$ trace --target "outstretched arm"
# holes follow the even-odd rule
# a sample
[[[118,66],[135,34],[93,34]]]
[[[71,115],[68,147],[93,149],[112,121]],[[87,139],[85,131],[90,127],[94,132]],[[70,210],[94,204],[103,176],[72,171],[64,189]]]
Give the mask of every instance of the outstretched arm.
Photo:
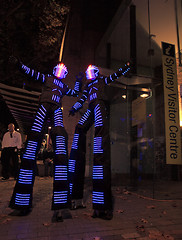
[[[25,74],[29,77],[37,81],[39,81],[44,82],[45,80],[45,74],[39,73],[41,72],[35,71],[36,70],[30,68],[25,65],[20,61],[19,60],[19,59],[13,56],[10,56],[9,61],[11,63],[17,66],[20,71],[24,74]]]
[[[112,74],[107,77],[104,78],[105,83],[106,85],[112,82],[116,79],[123,75],[124,76],[131,70],[131,66],[130,62],[127,62],[124,66],[123,68],[118,69],[118,70],[117,72]]]
[[[68,88],[68,89],[66,93],[67,96],[70,96],[77,97],[80,91],[81,91],[82,85],[82,80],[84,76],[83,73],[78,73],[80,74],[76,76],[76,78],[75,85],[73,90]]]
[[[75,112],[79,111],[83,106],[83,105],[87,99],[88,97],[88,92],[85,88],[84,90],[82,96],[72,107],[69,112],[69,116],[70,115],[74,116],[75,114]]]

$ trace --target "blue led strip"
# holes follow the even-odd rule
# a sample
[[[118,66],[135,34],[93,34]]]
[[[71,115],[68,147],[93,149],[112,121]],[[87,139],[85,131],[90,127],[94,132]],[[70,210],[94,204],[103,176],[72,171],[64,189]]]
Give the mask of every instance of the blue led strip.
[[[53,83],[61,88],[63,88],[63,86],[64,86],[62,82],[57,79],[54,79]]]
[[[73,108],[77,109],[76,110],[82,107],[82,104],[78,102],[76,102],[73,106]]]
[[[86,122],[84,121],[88,121],[87,120],[90,115],[91,111],[88,109],[81,118],[78,123],[78,124],[82,125]]]
[[[99,192],[93,191],[92,198],[92,202],[96,204],[104,204],[104,192]]]
[[[67,203],[67,201],[68,191],[61,191],[57,192],[54,192],[54,198],[53,196],[54,202],[54,204],[62,204]]]
[[[56,127],[59,126],[64,127],[63,124],[63,114],[61,108],[58,108],[58,109],[54,111],[54,124]]]
[[[46,115],[46,110],[43,106],[42,104],[38,111],[34,121],[33,125],[31,129],[32,131],[41,132],[42,128]]]
[[[55,152],[57,155],[62,154],[66,155],[67,154],[66,149],[65,137],[63,136],[56,136],[56,148]]]
[[[74,89],[75,91],[79,91],[80,87],[80,82],[76,81],[75,84]]]
[[[93,179],[103,179],[103,166],[98,166],[100,165],[96,166],[93,166]]]
[[[73,160],[69,159],[68,167],[68,171],[71,172],[75,172],[75,168],[76,160]]]
[[[72,145],[72,149],[78,149],[78,146],[79,134],[74,134],[73,142]]]
[[[52,98],[52,100],[59,103],[60,101],[60,96],[54,95],[53,93]]]
[[[15,198],[15,204],[18,205],[29,205],[30,199],[30,194],[22,194],[16,193]]]
[[[103,149],[101,148],[102,146],[102,137],[95,137],[94,140],[94,147],[93,151],[94,155],[96,153],[103,153]]]
[[[23,64],[21,65],[23,66],[21,66],[23,70],[24,70],[26,74],[29,74],[30,72],[30,68],[26,66]]]
[[[55,165],[55,171],[54,180],[56,181],[67,180],[67,166],[61,166],[57,165],[56,167]]]
[[[31,160],[35,160],[36,155],[35,157],[35,155],[38,143],[34,141],[28,141],[25,153],[23,154],[23,158],[29,159]]]
[[[70,194],[72,194],[72,192],[73,184],[71,182],[69,185]]]
[[[94,112],[95,114],[94,113],[95,119],[95,127],[99,127],[104,125],[103,124],[102,116],[99,104],[97,105],[96,106],[94,110]]]
[[[20,169],[19,178],[18,183],[25,184],[32,184],[33,172],[34,171],[30,170]]]

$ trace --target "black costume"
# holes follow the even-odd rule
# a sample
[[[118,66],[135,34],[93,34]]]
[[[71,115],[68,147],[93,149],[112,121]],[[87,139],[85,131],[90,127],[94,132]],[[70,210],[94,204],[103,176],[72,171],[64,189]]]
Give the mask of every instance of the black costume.
[[[77,97],[80,86],[80,79],[76,79],[74,90],[67,88],[69,87],[60,80],[67,75],[67,70],[64,64],[59,64],[57,69],[54,69],[53,75],[55,76],[42,74],[30,68],[19,62],[19,67],[22,72],[35,80],[41,81],[44,85],[42,93],[40,97],[40,104],[29,135],[27,139],[27,144],[22,159],[19,174],[9,206],[14,209],[28,209],[32,207],[32,201],[33,187],[35,176],[36,157],[42,141],[42,134],[45,122],[48,117],[50,118],[52,124],[51,135],[54,153],[54,180],[53,187],[52,210],[60,209],[68,207],[69,191],[67,176],[68,159],[67,146],[67,135],[63,123],[63,115],[61,107],[61,100],[64,95]]]
[[[122,75],[125,75],[130,69],[129,62],[127,66],[126,64],[123,69],[121,68],[115,73],[107,77],[99,75],[99,69],[92,65],[88,67],[86,74],[87,74],[87,79],[93,80],[87,83],[83,91],[83,94],[79,101],[75,103],[70,111],[71,116],[80,109],[81,109],[85,101],[88,100],[89,107],[83,115],[76,126],[75,132],[70,155],[69,164],[69,171],[68,169],[71,199],[83,199],[84,175],[85,171],[85,167],[86,139],[86,134],[89,129],[94,123],[95,125],[94,147],[93,150],[94,155],[93,164],[93,190],[92,197],[93,209],[103,211],[110,210],[112,211],[111,177],[110,149],[109,128],[109,121],[107,109],[104,99],[104,87]]]

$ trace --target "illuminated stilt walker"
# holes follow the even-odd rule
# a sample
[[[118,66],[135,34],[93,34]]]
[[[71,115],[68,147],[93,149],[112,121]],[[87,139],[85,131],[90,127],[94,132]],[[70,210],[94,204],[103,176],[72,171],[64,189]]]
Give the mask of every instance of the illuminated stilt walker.
[[[109,133],[109,121],[107,107],[104,99],[104,86],[109,84],[119,77],[127,74],[130,69],[130,63],[128,63],[122,68],[121,68],[115,73],[107,77],[105,77],[99,74],[99,69],[95,66],[91,65],[87,68],[86,77],[89,81],[85,86],[82,97],[73,106],[70,111],[70,115],[74,115],[79,109],[81,109],[85,101],[88,100],[89,107],[83,115],[76,126],[75,132],[70,155],[68,172],[69,178],[70,191],[72,202],[72,209],[80,207],[83,207],[81,200],[83,199],[84,176],[85,170],[86,134],[90,127],[94,124],[95,128],[94,144],[93,155],[94,153],[93,166],[93,185],[92,200],[94,212],[93,217],[97,217],[105,219],[112,219],[112,207],[111,180],[110,146]]]
[[[30,132],[27,139],[27,145],[24,152],[20,168],[19,174],[9,206],[14,209],[19,209],[23,213],[27,213],[32,206],[33,185],[34,183],[35,175],[36,157],[41,145],[45,120],[49,117],[52,125],[51,134],[54,152],[54,180],[53,187],[52,210],[57,210],[65,208],[68,208],[69,198],[69,190],[67,178],[68,165],[67,136],[63,123],[63,115],[61,107],[61,101],[64,95],[77,97],[80,89],[81,79],[77,77],[75,84],[74,90],[70,89],[67,85],[62,82],[61,79],[65,78],[68,72],[66,66],[62,63],[58,63],[53,70],[53,75],[46,75],[36,71],[26,66],[20,62],[14,57],[10,57],[10,61],[16,63],[21,71],[36,81],[41,81],[43,84],[43,90],[40,99],[40,104],[37,112]]]

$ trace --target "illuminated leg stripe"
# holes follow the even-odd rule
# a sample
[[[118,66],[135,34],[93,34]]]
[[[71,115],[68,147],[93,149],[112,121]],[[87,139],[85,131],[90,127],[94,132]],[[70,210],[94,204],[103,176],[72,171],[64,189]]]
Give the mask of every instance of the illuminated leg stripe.
[[[104,192],[99,192],[93,191],[92,198],[92,202],[95,204],[104,204]]]
[[[22,205],[20,206],[25,205],[29,205],[30,199],[30,194],[22,194],[16,193],[15,200],[15,204],[18,205]]]
[[[58,109],[54,111],[54,124],[56,127],[59,126],[64,127],[63,124],[63,114],[61,108],[58,108]]]
[[[61,191],[57,192],[54,192],[54,197],[53,195],[54,203],[55,204],[60,204],[67,203],[68,195],[68,191]]]
[[[54,180],[57,181],[65,180],[66,182],[67,178],[67,166],[55,166],[55,176]]]
[[[70,194],[72,194],[72,192],[73,184],[71,183],[69,184]]]
[[[87,120],[90,115],[91,111],[88,109],[81,118],[78,123],[78,124],[83,125]]]
[[[20,169],[19,178],[18,182],[22,184],[32,184],[33,172],[34,171],[30,170]]]
[[[42,104],[38,111],[34,121],[33,125],[31,129],[32,131],[41,132],[42,128],[46,115],[46,110],[43,106]]]
[[[67,154],[66,150],[66,146],[65,137],[63,136],[56,136],[56,148],[55,152],[57,155],[62,154],[66,155]]]
[[[28,141],[28,142],[25,153],[23,156],[23,158],[29,159],[31,160],[35,160],[35,157],[37,156],[35,156],[38,143],[34,141]]]
[[[93,179],[103,179],[103,166],[93,166]]]
[[[100,108],[99,104],[95,107],[94,111],[95,121],[94,120],[95,124],[95,127],[98,127],[103,126],[103,122]]]
[[[95,137],[94,140],[94,147],[93,152],[94,154],[99,153],[103,153],[103,149],[101,148],[102,146],[102,137]]]
[[[72,149],[78,149],[78,146],[79,134],[74,134],[73,142],[72,145]]]
[[[68,171],[73,173],[74,171],[75,173],[75,168],[76,160],[73,160],[69,159],[68,167]]]

